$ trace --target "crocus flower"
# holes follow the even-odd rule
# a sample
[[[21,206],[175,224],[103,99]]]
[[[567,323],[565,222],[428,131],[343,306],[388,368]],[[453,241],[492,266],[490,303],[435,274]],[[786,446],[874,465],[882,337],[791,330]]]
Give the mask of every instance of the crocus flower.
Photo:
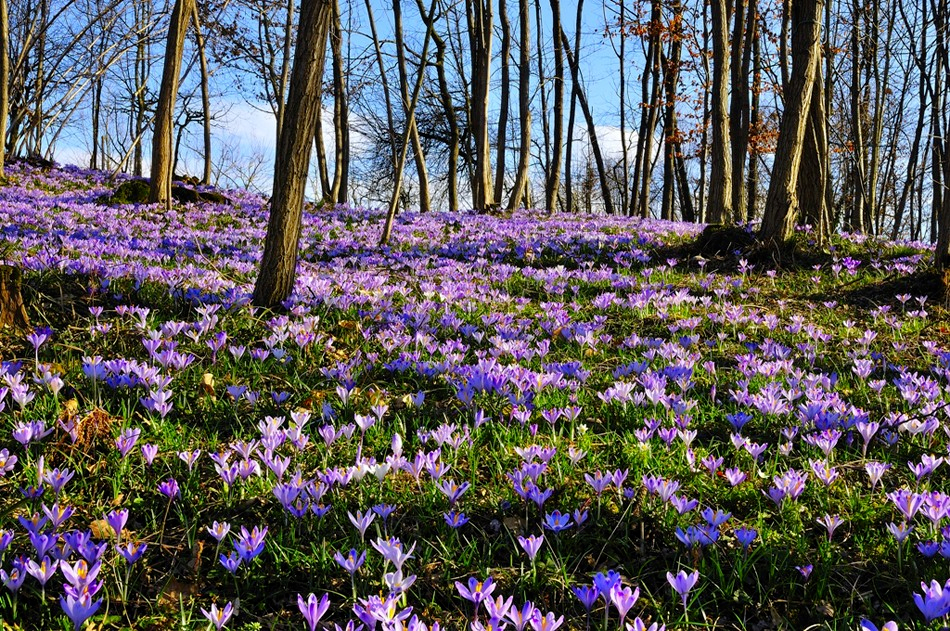
[[[699,572],[695,571],[688,575],[684,570],[680,570],[676,576],[669,572],[667,574],[667,579],[673,589],[681,596],[685,612],[686,611],[688,594],[693,588],[697,582],[699,577]]]
[[[880,627],[877,626],[868,620],[864,618],[861,622],[861,631],[898,631],[898,624],[894,621],[889,621],[885,623]]]
[[[345,557],[339,552],[336,552],[334,556],[335,561],[352,575],[365,563],[366,554],[365,550],[359,555],[355,549],[351,549]]]
[[[166,496],[170,500],[172,500],[180,494],[178,482],[174,478],[170,478],[159,484],[158,488],[159,492]]]
[[[943,586],[934,579],[929,586],[922,582],[921,585],[923,594],[913,593],[913,600],[928,622],[946,615],[950,610],[950,580]]]
[[[305,601],[302,595],[298,594],[298,607],[303,616],[310,631],[315,631],[317,624],[326,612],[329,606],[328,594],[324,594],[318,603],[316,595],[311,593]]]
[[[201,610],[204,616],[212,623],[213,623],[217,631],[220,631],[227,623],[233,614],[233,606],[231,602],[228,602],[223,609],[218,609],[216,603],[211,605],[210,611],[203,608]]]
[[[121,534],[127,522],[129,515],[129,511],[125,509],[111,511],[105,518],[107,522],[112,529],[116,536],[117,540],[121,538]]]
[[[480,581],[474,577],[469,578],[467,586],[458,581],[455,582],[455,586],[462,597],[474,603],[476,606],[492,593],[495,588],[492,577],[488,577],[485,581]]]
[[[95,614],[102,602],[102,598],[93,602],[91,593],[85,592],[76,597],[71,594],[60,597],[60,604],[64,612],[74,624],[74,631],[78,631],[85,622],[88,619]]]
[[[518,536],[518,542],[528,555],[529,559],[533,562],[544,541],[544,535],[537,536],[531,535],[528,537]]]
[[[580,601],[588,613],[589,613],[596,601],[600,593],[597,587],[592,585],[580,585],[576,586],[572,586],[571,590]]]
[[[143,543],[128,542],[122,545],[117,545],[116,548],[119,553],[126,561],[130,565],[136,563],[144,554],[147,548],[147,544]]]
[[[572,525],[571,517],[569,513],[562,514],[560,511],[556,510],[551,513],[546,514],[544,523],[544,527],[556,533],[570,528]]]

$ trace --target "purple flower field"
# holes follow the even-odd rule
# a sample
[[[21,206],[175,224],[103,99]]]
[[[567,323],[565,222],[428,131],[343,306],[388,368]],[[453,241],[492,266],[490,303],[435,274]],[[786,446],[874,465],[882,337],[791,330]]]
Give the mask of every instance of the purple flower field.
[[[950,612],[950,431],[950,319],[923,283],[931,253],[923,246],[838,235],[823,253],[801,232],[802,262],[782,269],[729,253],[705,259],[690,248],[703,226],[626,218],[517,213],[513,215],[399,215],[390,247],[376,248],[384,214],[363,208],[313,209],[305,215],[297,288],[281,314],[248,307],[266,225],[266,201],[245,192],[227,191],[231,204],[188,205],[165,212],[152,206],[107,206],[96,201],[115,187],[107,175],[68,168],[45,171],[9,166],[10,185],[0,189],[1,258],[22,269],[32,329],[0,331],[0,619],[14,629],[512,629],[839,629],[941,628]]]

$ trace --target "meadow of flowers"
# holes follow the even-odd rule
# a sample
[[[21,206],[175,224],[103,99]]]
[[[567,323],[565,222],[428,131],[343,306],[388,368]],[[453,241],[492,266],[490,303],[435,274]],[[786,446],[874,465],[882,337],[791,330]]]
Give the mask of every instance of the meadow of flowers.
[[[376,248],[382,213],[361,208],[322,210],[306,214],[296,293],[281,313],[265,313],[247,305],[267,220],[263,199],[229,191],[230,204],[184,206],[167,213],[151,206],[103,206],[95,201],[116,186],[105,175],[67,168],[44,171],[8,166],[9,185],[0,190],[1,256],[24,270],[33,331],[0,331],[0,621],[12,629],[453,629],[567,630],[940,628],[950,611],[950,500],[947,481],[950,374],[950,319],[943,307],[904,278],[921,272],[930,255],[923,246],[838,235],[824,253],[799,236],[805,257],[781,269],[736,255],[704,258],[689,250],[701,227],[664,222],[523,212],[510,216],[407,214],[398,217],[391,247]]]

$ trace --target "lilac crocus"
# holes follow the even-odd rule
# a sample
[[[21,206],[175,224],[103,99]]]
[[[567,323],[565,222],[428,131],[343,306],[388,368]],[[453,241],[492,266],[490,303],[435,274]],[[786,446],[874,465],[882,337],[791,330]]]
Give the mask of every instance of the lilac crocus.
[[[687,608],[687,599],[690,592],[697,583],[699,576],[699,572],[695,571],[688,575],[684,570],[680,570],[675,576],[669,572],[667,574],[667,579],[674,591],[680,595],[685,612]]]
[[[147,544],[144,543],[128,542],[124,544],[115,546],[118,552],[126,561],[130,565],[132,565],[142,558],[147,548]]]
[[[317,625],[329,607],[329,602],[328,595],[324,594],[318,602],[316,595],[311,593],[305,601],[302,595],[298,594],[298,607],[310,631],[315,631]]]
[[[528,537],[518,536],[518,542],[528,555],[529,560],[533,562],[540,549],[540,548],[544,541],[544,535],[537,536],[531,535]]]
[[[169,478],[158,485],[158,491],[164,495],[170,500],[172,500],[180,494],[180,490],[177,481],[173,478]]]
[[[220,631],[227,623],[233,615],[233,604],[229,601],[223,609],[218,609],[216,604],[212,603],[210,610],[201,609],[202,613],[215,627],[217,631]]]
[[[102,599],[92,601],[92,595],[88,592],[83,592],[76,596],[69,594],[60,597],[60,604],[64,612],[74,624],[74,631],[78,631],[85,622],[94,615],[102,603]]]
[[[115,534],[117,540],[121,539],[121,535],[129,516],[129,511],[126,509],[121,509],[119,510],[115,510],[106,515],[105,519]]]
[[[365,561],[366,556],[366,552],[364,551],[358,554],[355,549],[351,549],[345,556],[338,552],[335,553],[334,558],[337,563],[352,575],[362,566]]]
[[[922,594],[914,593],[913,598],[915,603],[928,622],[946,616],[950,611],[950,579],[943,585],[933,579],[929,586],[925,583],[921,582]]]
[[[496,587],[491,577],[486,578],[483,582],[474,577],[470,577],[467,586],[459,581],[455,581],[455,586],[461,596],[467,600],[475,604],[476,608],[479,604],[493,592]]]

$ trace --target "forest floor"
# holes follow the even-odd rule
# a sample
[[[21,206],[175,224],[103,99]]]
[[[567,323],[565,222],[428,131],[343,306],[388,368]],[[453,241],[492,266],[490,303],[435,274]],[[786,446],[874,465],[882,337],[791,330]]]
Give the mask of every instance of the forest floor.
[[[839,234],[822,250],[801,232],[796,262],[777,268],[733,250],[697,255],[699,226],[649,220],[520,212],[504,217],[463,214],[399,215],[390,247],[377,248],[383,213],[356,207],[306,214],[296,291],[281,314],[247,306],[266,225],[264,201],[246,192],[226,191],[227,202],[177,205],[169,213],[149,205],[103,204],[116,185],[105,173],[13,168],[0,195],[4,262],[20,268],[31,329],[0,331],[0,619],[11,629],[78,629],[88,617],[96,629],[313,629],[335,624],[387,629],[471,628],[560,629],[731,629],[880,628],[891,619],[905,628],[935,628],[950,610],[950,503],[947,472],[950,393],[950,315],[940,304],[926,246]]]

